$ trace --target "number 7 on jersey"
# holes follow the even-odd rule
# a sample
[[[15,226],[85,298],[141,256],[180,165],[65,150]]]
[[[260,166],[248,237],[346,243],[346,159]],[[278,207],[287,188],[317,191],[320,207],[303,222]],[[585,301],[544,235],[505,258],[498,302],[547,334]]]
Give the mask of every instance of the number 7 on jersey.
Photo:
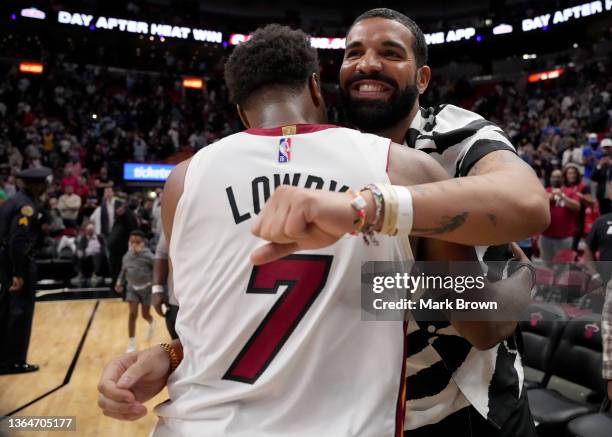
[[[293,255],[264,265],[254,267],[245,293],[266,294],[276,294],[279,288],[284,285],[287,287],[249,339],[222,378],[252,384],[258,379],[279,352],[292,333],[325,286],[333,257],[326,255]]]

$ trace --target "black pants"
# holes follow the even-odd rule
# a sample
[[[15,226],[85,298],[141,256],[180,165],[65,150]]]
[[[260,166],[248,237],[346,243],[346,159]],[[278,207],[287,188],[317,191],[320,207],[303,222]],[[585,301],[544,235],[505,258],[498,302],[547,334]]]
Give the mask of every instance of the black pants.
[[[0,255],[0,259],[4,262],[0,266],[0,364],[21,364],[27,362],[27,355],[30,339],[35,300],[36,282],[36,266],[32,261],[24,278],[24,285],[19,292],[8,292],[12,279],[9,262]]]
[[[438,423],[426,426],[413,430],[408,430],[403,433],[407,437],[440,437],[444,436],[459,437],[537,437],[537,433],[529,407],[525,387],[523,390],[519,405],[506,422],[501,429],[498,429],[481,416],[474,407],[470,406],[462,409],[450,415]]]
[[[168,305],[167,310],[165,314],[165,320],[166,326],[170,335],[173,340],[178,338],[175,328],[177,315],[179,307],[174,305]]]
[[[103,253],[99,253],[94,255],[84,256],[80,258],[78,263],[80,272],[83,276],[89,278],[92,274],[96,274],[98,276],[102,276],[102,270],[104,259]]]

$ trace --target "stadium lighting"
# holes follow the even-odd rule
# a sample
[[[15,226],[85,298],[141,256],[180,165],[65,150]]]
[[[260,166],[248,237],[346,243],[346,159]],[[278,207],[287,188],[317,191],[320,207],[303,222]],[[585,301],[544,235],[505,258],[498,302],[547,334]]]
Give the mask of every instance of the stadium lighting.
[[[92,114],[92,119],[96,120],[97,118],[97,114]]]
[[[535,54],[523,54],[522,58],[524,59],[522,60],[536,59],[537,57],[537,55]]]
[[[20,62],[19,65],[19,71],[23,73],[36,74],[42,74],[43,72],[43,64],[39,63],[27,62]]]
[[[36,19],[43,20],[46,18],[46,14],[42,11],[33,7],[31,8],[26,8],[21,10],[20,13],[21,16],[24,17]]]
[[[495,35],[508,34],[513,32],[513,26],[508,24],[503,24],[503,23],[498,25],[493,28],[492,33]]]
[[[564,68],[557,68],[557,69],[531,74],[528,77],[528,82],[531,83],[547,80],[559,78],[564,72]]]
[[[183,81],[183,87],[185,88],[198,89],[202,89],[203,87],[203,83],[202,79],[198,78],[184,78]]]

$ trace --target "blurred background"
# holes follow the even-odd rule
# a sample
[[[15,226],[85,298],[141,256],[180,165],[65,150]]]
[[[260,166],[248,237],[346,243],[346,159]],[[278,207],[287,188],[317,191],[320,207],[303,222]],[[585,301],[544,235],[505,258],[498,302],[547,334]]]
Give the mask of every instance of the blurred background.
[[[544,258],[539,251],[538,234],[519,243],[538,264],[538,293],[530,322],[525,323],[528,373],[536,386],[558,389],[584,415],[598,410],[606,395],[603,385],[590,384],[554,364],[561,361],[555,350],[562,341],[563,329],[540,325],[543,305],[564,323],[576,317],[600,315],[603,303],[602,288],[585,264],[586,239],[596,218],[612,212],[608,196],[612,147],[612,1],[527,0],[435,0],[419,3],[355,0],[344,6],[327,1],[148,0],[144,1],[59,0],[55,1],[3,1],[0,5],[0,205],[19,190],[18,171],[43,165],[53,169],[53,180],[43,198],[44,223],[37,258],[36,310],[29,357],[42,368],[33,374],[0,376],[0,415],[75,415],[82,435],[146,435],[154,420],[153,414],[135,424],[115,422],[100,415],[96,406],[95,386],[103,363],[124,351],[125,310],[109,304],[121,300],[111,287],[117,274],[116,265],[126,251],[131,230],[142,229],[153,253],[160,235],[160,190],[171,168],[200,149],[243,128],[223,82],[223,66],[229,52],[259,26],[275,22],[306,30],[319,50],[321,74],[331,124],[346,123],[339,103],[337,79],[343,55],[344,33],[358,14],[375,6],[394,8],[413,18],[426,34],[433,79],[420,103],[425,107],[448,102],[476,112],[500,126],[547,188],[555,170],[562,170],[561,183],[581,193],[581,207],[569,223],[551,223],[569,229],[572,245]],[[108,227],[99,216],[105,200],[119,213]],[[601,323],[585,347],[601,355]],[[145,344],[167,339],[169,334],[160,328]],[[90,237],[100,237],[98,251],[85,250]],[[533,357],[546,346],[548,355]],[[560,262],[573,264],[559,269]]]

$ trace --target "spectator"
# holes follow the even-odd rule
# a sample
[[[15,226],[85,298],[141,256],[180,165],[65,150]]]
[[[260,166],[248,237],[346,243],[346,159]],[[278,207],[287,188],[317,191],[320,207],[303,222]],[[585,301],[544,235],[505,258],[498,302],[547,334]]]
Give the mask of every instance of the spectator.
[[[612,212],[611,203],[608,193],[610,181],[612,180],[612,171],[610,155],[612,155],[612,140],[608,138],[601,141],[601,147],[603,155],[599,161],[592,174],[592,180],[597,183],[596,197],[599,202],[601,214],[606,214]]]
[[[605,296],[602,312],[603,363],[602,364],[602,377],[606,381],[608,398],[612,401],[612,280],[612,212],[601,216],[596,220],[587,238],[587,244],[585,248],[585,264],[587,268],[593,275],[592,280],[601,280],[604,286]],[[599,256],[597,265],[595,265],[595,254],[599,252]]]
[[[59,198],[58,205],[58,210],[66,228],[75,228],[77,225],[77,221],[81,204],[81,197],[74,193],[74,189],[73,185],[68,185],[64,186],[64,194]]]
[[[83,175],[78,178],[78,184],[74,191],[81,199],[83,205],[86,201],[87,197],[89,193],[89,189],[87,181],[87,176]]]
[[[584,179],[588,182],[590,181],[593,171],[596,166],[598,161],[602,158],[603,154],[598,142],[597,134],[593,133],[588,135],[588,143],[583,149],[584,175]]]
[[[589,185],[583,182],[578,166],[574,164],[568,164],[563,170],[564,187],[574,188],[580,202],[580,209],[577,216],[576,223],[576,228],[572,245],[573,250],[577,251],[579,243],[583,236],[585,223],[585,209],[593,206],[594,202]]]
[[[50,197],[48,202],[47,215],[47,221],[49,232],[52,237],[60,235],[64,230],[65,226],[58,208],[58,199],[54,197]]]
[[[98,206],[98,198],[96,190],[94,187],[88,187],[88,192],[83,202],[80,213],[79,219],[82,223],[84,218],[91,218],[91,217]]]
[[[94,223],[97,235],[101,235],[106,238],[109,236],[114,225],[115,217],[115,213],[118,201],[114,197],[114,191],[112,187],[105,187],[102,202],[95,210],[91,216],[91,219]]]
[[[87,221],[84,225],[82,234],[78,238],[76,244],[77,248],[76,252],[78,269],[79,273],[77,279],[80,283],[84,280],[90,280],[93,287],[97,285],[101,276],[105,258],[104,241],[101,236],[95,234],[95,227],[93,223]]]
[[[131,209],[124,202],[116,202],[115,216],[111,231],[106,240],[108,253],[110,272],[113,283],[115,283],[121,269],[121,264],[123,256],[127,251],[131,232],[138,228],[137,220],[135,215]]]
[[[162,231],[161,212],[161,207],[162,197],[163,191],[160,189],[156,189],[156,198],[153,204],[152,209],[152,228],[151,230],[158,239]]]
[[[133,147],[133,157],[134,161],[138,162],[142,162],[146,161],[147,150],[147,146],[146,142],[142,139],[138,133],[134,136]]]
[[[105,188],[113,188],[114,184],[108,175],[108,171],[107,167],[101,167],[99,174],[95,181],[95,186],[98,191],[98,197],[102,197],[105,192]]]
[[[189,136],[188,142],[192,150],[196,152],[207,145],[207,140],[206,135],[200,127]]]
[[[8,161],[8,163],[11,168],[15,168],[19,169],[22,167],[23,163],[23,157],[18,148],[16,147],[10,147],[10,151]]]
[[[559,250],[571,248],[575,232],[578,212],[580,209],[580,200],[576,192],[576,187],[571,187],[563,186],[563,173],[559,170],[554,170],[551,176],[551,186],[546,189],[550,197],[550,204],[551,220],[550,225],[542,234],[540,238],[540,244],[541,256],[544,261],[550,262],[554,256]]]
[[[576,147],[576,142],[575,138],[571,137],[566,137],[564,143],[565,141],[566,148],[563,152],[562,159],[562,165],[564,168],[567,164],[572,163],[577,165],[582,173],[583,169],[583,153],[581,147]]]
[[[134,230],[129,235],[129,250],[123,257],[121,271],[117,279],[115,287],[115,291],[122,294],[125,289],[125,299],[129,304],[128,344],[127,353],[137,351],[135,335],[139,304],[142,304],[142,317],[149,323],[149,327],[147,335],[147,340],[151,340],[154,334],[155,328],[155,322],[150,313],[151,297],[151,289],[153,278],[153,264],[154,260],[152,252],[145,245],[145,241],[144,234],[138,230]],[[127,289],[123,284],[127,282]]]
[[[64,191],[65,187],[69,185],[73,187],[73,192],[78,187],[79,183],[78,179],[73,173],[73,168],[71,167],[66,167],[64,171],[64,176],[61,181],[60,184],[61,189]]]

